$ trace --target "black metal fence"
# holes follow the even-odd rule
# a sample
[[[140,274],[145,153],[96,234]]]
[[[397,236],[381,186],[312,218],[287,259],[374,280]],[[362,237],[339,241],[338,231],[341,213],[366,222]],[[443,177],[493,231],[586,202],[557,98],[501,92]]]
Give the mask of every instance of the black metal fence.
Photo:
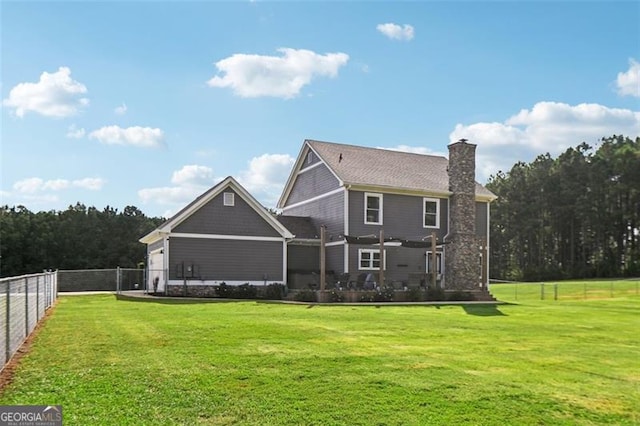
[[[46,272],[39,274],[34,274],[0,279],[0,364],[3,368],[33,331],[40,320],[44,317],[45,313],[54,303],[57,297],[57,272]]]
[[[145,269],[140,269],[117,268],[113,269],[73,270],[58,270],[59,290],[61,292],[98,291],[111,291],[116,292],[134,290],[141,290],[145,288]]]

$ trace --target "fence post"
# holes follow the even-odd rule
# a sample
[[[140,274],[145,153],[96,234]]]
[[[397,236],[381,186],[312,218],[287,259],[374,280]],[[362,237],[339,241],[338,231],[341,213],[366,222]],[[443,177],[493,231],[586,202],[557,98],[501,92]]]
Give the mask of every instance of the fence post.
[[[40,275],[39,274],[36,278],[36,324],[40,319],[39,313],[40,299],[39,301],[40,295],[40,282],[39,284],[40,279]]]
[[[545,298],[545,293],[544,284],[542,281],[541,286],[541,300],[544,300]]]
[[[29,297],[28,290],[28,278],[24,278],[25,286],[25,292],[24,290],[25,298],[25,338],[28,337],[29,333],[29,328],[28,301],[28,295]]]
[[[5,333],[6,337],[5,344],[5,352],[6,356],[5,357],[7,363],[10,358],[11,354],[10,335],[10,297],[11,293],[10,290],[12,281],[7,281],[6,286],[6,320]]]
[[[554,300],[557,301],[558,299],[558,284],[556,283],[554,283]]]
[[[45,276],[45,309],[51,306],[51,300],[50,302],[51,296],[50,297],[52,282],[51,278],[51,274],[49,271]]]

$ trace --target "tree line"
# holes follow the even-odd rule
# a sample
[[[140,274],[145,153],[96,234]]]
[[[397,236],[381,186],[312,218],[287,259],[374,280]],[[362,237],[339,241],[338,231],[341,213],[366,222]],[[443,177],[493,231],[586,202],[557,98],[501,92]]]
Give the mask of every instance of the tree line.
[[[0,206],[0,276],[5,277],[37,272],[47,269],[94,269],[122,267],[129,268],[137,268],[140,262],[145,262],[146,247],[137,240],[157,227],[165,219],[146,217],[136,206],[127,206],[120,212],[109,206],[101,210],[78,203],[62,211],[31,212],[23,206],[14,207]]]
[[[616,135],[603,139],[596,148],[583,143],[553,158],[548,154],[538,156],[532,163],[517,162],[507,173],[500,172],[490,178],[487,187],[499,197],[491,206],[491,247],[490,274],[492,278],[520,280],[540,280],[572,278],[640,276],[640,140]],[[78,203],[62,211],[32,212],[24,207],[0,207],[0,277],[36,272],[46,269],[86,269],[124,267],[136,267],[145,260],[145,246],[137,240],[158,226],[164,219],[145,216],[137,207],[127,205],[121,213],[109,206],[101,210]]]
[[[517,162],[507,174],[501,172],[490,178],[487,187],[499,197],[491,206],[491,240],[490,273],[492,278],[520,280],[539,280],[575,278],[640,276],[640,139],[614,135],[603,139],[595,148],[584,143],[569,149],[554,159],[548,154],[538,156],[532,163]]]

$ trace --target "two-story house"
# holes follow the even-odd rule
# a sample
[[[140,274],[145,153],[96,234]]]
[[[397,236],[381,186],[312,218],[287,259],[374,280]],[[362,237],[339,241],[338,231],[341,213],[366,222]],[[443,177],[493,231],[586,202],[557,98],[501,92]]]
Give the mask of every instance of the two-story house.
[[[437,240],[436,269],[445,288],[471,289],[487,285],[490,202],[497,197],[475,181],[475,145],[461,141],[450,145],[450,160],[444,157],[309,140],[305,140],[277,206],[282,210],[281,222],[288,216],[310,218],[317,231],[323,224],[326,228],[326,269],[338,273],[358,274],[379,271],[381,253],[377,239],[382,229],[384,237],[383,267],[385,279],[392,281],[408,281],[410,277],[432,272],[431,235],[435,232]],[[466,270],[466,276],[458,277],[454,274]]]
[[[487,286],[490,203],[496,196],[475,181],[475,145],[462,141],[449,145],[449,158],[310,140],[305,140],[278,203],[283,213],[276,218],[230,176],[203,194],[159,227],[139,240],[148,245],[148,289],[169,294],[184,294],[189,286],[191,294],[214,295],[213,288],[223,282],[233,285],[245,283],[260,285],[276,282],[287,283],[287,278],[319,271],[321,251],[325,260],[325,268],[332,276],[373,274],[378,278],[381,266],[386,282],[408,282],[435,270],[441,286],[450,290],[473,290]],[[384,236],[382,251],[379,244],[381,230]],[[321,247],[321,227],[325,236]]]

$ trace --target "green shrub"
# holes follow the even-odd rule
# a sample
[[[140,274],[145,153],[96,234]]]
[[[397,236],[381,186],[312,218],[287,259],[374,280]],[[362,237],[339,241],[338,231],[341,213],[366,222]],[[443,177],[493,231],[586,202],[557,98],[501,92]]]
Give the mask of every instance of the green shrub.
[[[372,293],[366,293],[362,295],[361,295],[359,299],[360,302],[374,302],[376,297],[376,294]]]
[[[234,289],[233,286],[229,286],[224,282],[222,282],[219,286],[215,288],[215,292],[218,297],[225,298],[232,298],[234,293]]]
[[[424,300],[425,299],[425,295],[421,288],[414,287],[409,289],[406,293],[406,301],[413,302],[420,302]]]
[[[315,291],[304,289],[306,290],[301,290],[297,292],[294,298],[296,301],[309,302],[316,302],[317,300],[317,296]]]
[[[287,290],[285,285],[280,283],[274,283],[267,285],[265,289],[264,298],[270,300],[282,300],[286,295]]]
[[[426,300],[429,301],[443,301],[447,300],[445,296],[444,290],[440,288],[428,288],[426,292]]]
[[[257,295],[257,288],[249,283],[246,283],[239,286],[237,286],[234,292],[234,297],[241,299],[256,299]]]
[[[374,296],[374,301],[379,302],[389,302],[393,301],[394,295],[395,293],[393,288],[385,286],[386,287],[379,288],[377,292]]]
[[[344,294],[340,291],[334,288],[330,292],[329,297],[329,301],[333,303],[340,303],[344,301]]]

